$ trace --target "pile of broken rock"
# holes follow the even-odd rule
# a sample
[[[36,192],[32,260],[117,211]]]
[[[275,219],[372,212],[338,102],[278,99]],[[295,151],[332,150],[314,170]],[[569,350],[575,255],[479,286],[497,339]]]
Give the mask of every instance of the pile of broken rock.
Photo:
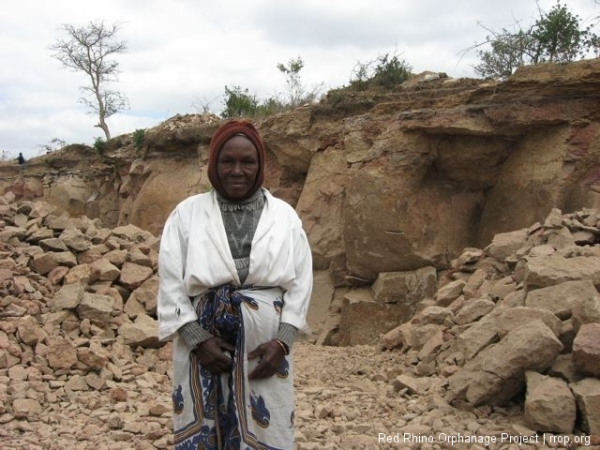
[[[554,209],[545,222],[527,229],[497,235],[485,250],[466,249],[431,292],[432,299],[419,302],[419,310],[410,321],[384,335],[383,344],[397,353],[379,353],[370,348],[318,350],[299,343],[297,383],[298,402],[297,433],[299,448],[351,448],[346,443],[361,438],[365,442],[352,448],[371,448],[376,444],[377,431],[411,430],[421,433],[461,428],[462,412],[470,414],[464,430],[474,429],[474,416],[490,430],[496,413],[485,415],[485,409],[503,411],[503,405],[524,403],[524,416],[530,428],[518,428],[517,433],[539,432],[600,434],[600,302],[596,286],[600,286],[600,212],[589,210],[564,215]],[[163,449],[172,444],[170,397],[171,344],[159,346],[156,333],[156,307],[158,238],[132,225],[107,230],[86,217],[72,218],[45,202],[16,201],[9,192],[0,198],[0,447],[10,449]],[[323,403],[323,397],[341,384],[343,392],[334,404]],[[364,406],[390,409],[380,417],[364,418]],[[352,375],[352,388],[346,387],[342,378]],[[331,384],[325,372],[323,363],[331,367]],[[509,416],[496,424],[503,431]],[[323,446],[323,434],[330,433],[328,444]],[[397,398],[382,401],[395,391]],[[355,392],[356,382],[364,392]]]
[[[413,371],[401,375],[397,381],[400,387],[414,384],[419,377],[440,376],[446,380],[446,398],[451,404],[467,407],[505,405],[511,402],[524,402],[524,416],[530,428],[539,432],[600,434],[600,296],[597,289],[600,285],[600,211],[586,210],[564,215],[557,209],[553,209],[543,224],[538,223],[527,229],[498,234],[486,249],[466,248],[441,280],[434,299],[424,301],[413,318],[384,335],[382,344],[389,349],[401,349],[412,363]]]
[[[106,424],[113,432],[110,439],[114,442],[122,441],[137,448],[165,448],[169,440],[170,408],[168,401],[171,385],[168,374],[171,363],[171,344],[159,347],[156,328],[157,252],[159,240],[147,232],[131,225],[108,230],[86,217],[72,218],[45,202],[15,201],[12,192],[0,197],[0,429],[0,440],[7,444],[8,436],[29,435],[29,440],[11,448],[69,448],[72,443],[93,440],[97,444],[102,441],[101,431]],[[82,413],[95,417],[99,426],[78,427]],[[64,429],[69,422],[71,427],[57,435],[54,429]],[[123,389],[133,383],[137,389]],[[35,433],[30,433],[35,422]]]

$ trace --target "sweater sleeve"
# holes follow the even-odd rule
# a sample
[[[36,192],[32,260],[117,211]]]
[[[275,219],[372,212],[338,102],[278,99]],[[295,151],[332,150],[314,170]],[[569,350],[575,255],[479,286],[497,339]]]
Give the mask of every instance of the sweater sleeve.
[[[213,337],[211,333],[200,326],[201,325],[197,322],[189,322],[183,325],[178,331],[179,334],[183,339],[190,350],[194,349],[197,345]]]
[[[167,220],[162,234],[159,255],[159,284],[157,308],[159,325],[159,340],[167,340],[172,339],[177,330],[186,323],[196,321],[197,316],[186,290],[184,282],[186,254],[187,250],[187,235],[179,210],[175,209]]]
[[[289,353],[295,340],[297,333],[297,328],[287,323],[282,322],[280,324],[277,336],[277,339],[284,343],[287,347]]]

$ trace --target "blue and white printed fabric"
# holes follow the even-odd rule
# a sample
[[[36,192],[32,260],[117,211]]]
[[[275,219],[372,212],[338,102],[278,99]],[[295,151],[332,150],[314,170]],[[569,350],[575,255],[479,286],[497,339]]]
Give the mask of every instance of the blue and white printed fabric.
[[[209,290],[194,302],[201,326],[235,346],[236,350],[232,354],[232,372],[215,377],[201,366],[194,355],[180,338],[174,339],[173,393],[175,450],[220,449],[292,449],[294,440],[294,424],[293,364],[291,355],[287,356],[277,374],[271,378],[258,380],[248,380],[248,375],[258,363],[258,359],[248,361],[247,356],[250,351],[277,336],[283,304],[283,291],[276,287],[263,287],[223,285]]]

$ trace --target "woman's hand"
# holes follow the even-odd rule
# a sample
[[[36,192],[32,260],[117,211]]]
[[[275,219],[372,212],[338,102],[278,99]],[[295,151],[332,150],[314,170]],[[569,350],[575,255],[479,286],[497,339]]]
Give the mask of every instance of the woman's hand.
[[[260,360],[258,364],[250,374],[248,379],[257,379],[268,378],[275,374],[280,368],[285,357],[285,352],[281,344],[275,339],[274,339],[260,345],[254,350],[247,355],[249,360],[260,357]]]
[[[215,375],[219,375],[230,370],[232,363],[231,357],[223,351],[234,351],[235,347],[218,337],[212,337],[196,346],[193,351],[199,360],[200,364],[210,372]]]

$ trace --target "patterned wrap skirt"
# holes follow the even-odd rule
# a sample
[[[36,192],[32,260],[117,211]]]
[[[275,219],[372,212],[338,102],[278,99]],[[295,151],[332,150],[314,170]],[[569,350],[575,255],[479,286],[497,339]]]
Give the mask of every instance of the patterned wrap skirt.
[[[249,380],[248,375],[258,365],[259,358],[248,361],[248,353],[277,336],[283,304],[283,291],[277,287],[264,287],[224,285],[211,289],[194,300],[200,326],[235,346],[235,351],[230,353],[232,360],[231,372],[215,376],[202,367],[196,357],[179,337],[174,340],[173,357],[173,415],[175,450],[217,449],[292,449],[294,445],[294,423],[293,363],[291,354],[285,357],[283,364],[275,375],[267,379]]]

